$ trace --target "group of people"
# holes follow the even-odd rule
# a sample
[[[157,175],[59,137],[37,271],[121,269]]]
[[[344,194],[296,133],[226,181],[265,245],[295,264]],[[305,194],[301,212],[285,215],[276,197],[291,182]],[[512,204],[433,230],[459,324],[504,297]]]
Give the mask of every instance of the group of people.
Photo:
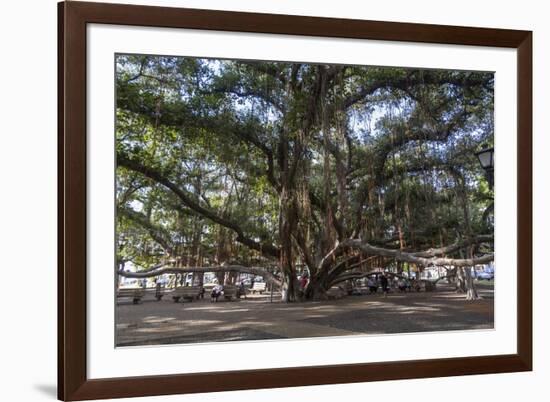
[[[377,293],[380,287],[385,297],[392,287],[398,290],[400,292],[405,292],[413,290],[420,291],[420,285],[418,281],[414,279],[409,279],[401,277],[396,277],[390,278],[384,274],[377,275],[372,275],[367,278],[367,286],[369,290],[369,294]],[[211,301],[218,301],[218,298],[224,294],[224,287],[221,283],[212,288],[211,295]],[[302,294],[304,293],[309,281],[308,275],[304,273],[299,280],[299,289]],[[246,299],[246,287],[244,281],[241,281],[237,290],[237,297],[244,296]],[[202,288],[201,298],[204,297],[204,288]]]
[[[379,286],[385,295],[389,292],[391,286],[399,290],[399,292],[405,292],[413,290],[420,291],[420,285],[417,280],[414,279],[410,280],[406,278],[400,278],[394,277],[393,280],[389,279],[384,273],[378,276],[369,276],[367,280],[367,286],[369,289],[369,294],[377,293]]]
[[[217,302],[219,297],[224,294],[224,286],[221,284],[217,284],[219,285],[214,286],[211,293],[211,301],[213,301]],[[244,281],[241,281],[238,287],[237,292],[237,297],[239,298],[243,295],[245,299],[246,297],[246,287]]]

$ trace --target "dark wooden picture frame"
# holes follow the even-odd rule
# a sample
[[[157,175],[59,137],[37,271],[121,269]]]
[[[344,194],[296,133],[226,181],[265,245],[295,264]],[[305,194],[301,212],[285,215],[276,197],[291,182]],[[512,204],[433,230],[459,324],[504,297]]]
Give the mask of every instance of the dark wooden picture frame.
[[[310,17],[111,4],[66,2],[58,4],[58,293],[58,397],[62,400],[75,400],[204,392],[326,384],[523,371],[532,370],[532,31],[523,31]],[[86,26],[90,23],[280,34],[497,47],[517,49],[517,158],[518,163],[517,214],[517,354],[321,366],[119,378],[87,379],[86,263],[87,259],[86,120]]]

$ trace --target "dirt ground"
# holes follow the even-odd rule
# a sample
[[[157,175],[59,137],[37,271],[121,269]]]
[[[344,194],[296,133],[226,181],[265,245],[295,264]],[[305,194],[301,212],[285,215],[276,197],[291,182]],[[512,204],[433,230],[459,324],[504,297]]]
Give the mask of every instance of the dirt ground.
[[[279,294],[273,294],[273,303],[269,294],[259,295],[250,295],[245,299],[212,303],[208,297],[199,301],[174,303],[169,296],[157,302],[151,294],[147,294],[140,304],[134,306],[130,300],[120,299],[117,305],[116,346],[125,346],[253,340],[291,338],[377,334],[480,329],[492,329],[494,321],[493,287],[482,283],[477,287],[483,299],[475,301],[466,301],[464,295],[457,294],[450,288],[440,287],[434,292],[391,293],[386,297],[380,294],[356,296],[349,296],[342,299],[318,302],[284,303],[278,301]]]

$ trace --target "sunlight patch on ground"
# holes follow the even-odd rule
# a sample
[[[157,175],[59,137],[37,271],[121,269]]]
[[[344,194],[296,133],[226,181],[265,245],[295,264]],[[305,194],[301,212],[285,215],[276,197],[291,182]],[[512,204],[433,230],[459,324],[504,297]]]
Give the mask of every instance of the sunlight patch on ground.
[[[146,317],[141,321],[144,323],[152,323],[150,324],[159,323],[163,323],[172,321],[177,319],[174,317],[158,317],[155,316],[151,317]]]
[[[247,308],[246,308],[242,308],[240,309],[222,310],[217,310],[213,311],[216,313],[220,313],[224,314],[229,313],[248,312],[252,310]]]

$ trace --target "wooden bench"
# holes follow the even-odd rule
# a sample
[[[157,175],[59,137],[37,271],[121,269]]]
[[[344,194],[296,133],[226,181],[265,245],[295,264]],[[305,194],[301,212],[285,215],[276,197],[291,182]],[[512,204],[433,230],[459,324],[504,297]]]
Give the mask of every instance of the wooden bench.
[[[354,288],[352,283],[348,281],[347,280],[344,284],[343,289],[348,296],[351,296],[353,293]]]
[[[421,280],[421,281],[423,284],[424,290],[427,292],[431,292],[436,290],[436,284],[434,281],[426,280]]]
[[[223,289],[223,296],[225,300],[230,300],[234,298],[235,298],[236,300],[237,296],[238,287],[234,285],[225,285]]]
[[[157,301],[161,301],[162,297],[173,292],[173,289],[162,287],[159,285],[157,285],[155,289],[155,297]]]
[[[185,286],[176,288],[172,293],[173,300],[177,303],[181,299],[192,301],[200,298],[203,294],[203,288],[200,286]]]
[[[418,292],[423,291],[428,292],[432,292],[436,290],[436,282],[434,281],[424,279],[420,279],[415,281],[411,281],[410,286],[410,291],[414,291],[413,290]]]
[[[131,298],[133,302],[133,304],[138,304],[141,300],[143,297],[145,293],[144,289],[136,288],[127,288],[125,289],[118,289],[117,292],[117,298]]]
[[[342,299],[347,293],[345,289],[343,287],[339,286],[332,286],[331,288],[326,291],[326,296],[328,300],[333,300]]]
[[[252,291],[253,295],[254,293],[259,292],[261,295],[266,289],[266,283],[264,282],[256,282],[253,284]]]

